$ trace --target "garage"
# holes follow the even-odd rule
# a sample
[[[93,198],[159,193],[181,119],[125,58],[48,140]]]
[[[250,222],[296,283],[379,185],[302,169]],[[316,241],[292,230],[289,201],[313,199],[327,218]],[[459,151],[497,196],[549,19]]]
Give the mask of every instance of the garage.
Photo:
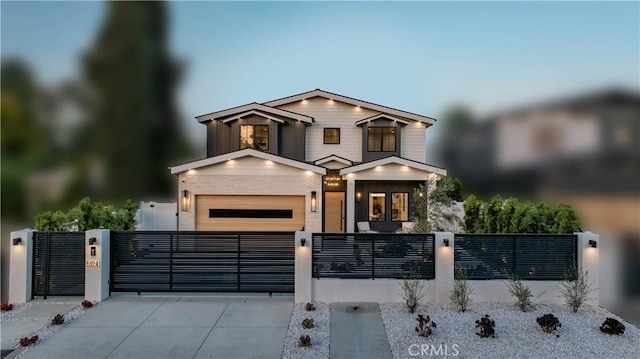
[[[302,229],[305,225],[305,196],[267,195],[196,195],[196,231],[294,231]]]

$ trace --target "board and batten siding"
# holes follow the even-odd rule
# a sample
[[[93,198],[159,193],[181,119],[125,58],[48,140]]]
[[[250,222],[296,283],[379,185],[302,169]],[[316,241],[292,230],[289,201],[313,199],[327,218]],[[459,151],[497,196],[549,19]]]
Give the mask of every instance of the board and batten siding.
[[[367,109],[320,97],[315,97],[305,100],[283,105],[277,108],[310,116],[314,118],[314,123],[306,129],[306,161],[314,161],[332,155],[337,155],[355,162],[363,161],[362,127],[354,125],[358,121],[379,114],[380,112]],[[425,162],[425,124],[410,121],[409,125],[403,128],[401,132],[401,157],[421,162]],[[324,128],[340,128],[340,144],[323,144]]]

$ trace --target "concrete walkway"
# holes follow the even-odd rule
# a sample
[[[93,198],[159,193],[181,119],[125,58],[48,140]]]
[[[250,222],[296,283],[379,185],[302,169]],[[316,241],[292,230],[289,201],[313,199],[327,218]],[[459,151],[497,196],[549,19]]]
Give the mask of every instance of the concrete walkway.
[[[293,308],[293,298],[239,297],[114,297],[88,310],[79,318],[42,343],[30,349],[21,358],[135,358],[139,359],[152,358],[281,358],[285,338]]]
[[[361,358],[374,359],[381,359],[392,358],[392,354],[384,326],[380,314],[380,309],[378,303],[332,303],[331,308],[330,337],[330,359],[356,359]]]

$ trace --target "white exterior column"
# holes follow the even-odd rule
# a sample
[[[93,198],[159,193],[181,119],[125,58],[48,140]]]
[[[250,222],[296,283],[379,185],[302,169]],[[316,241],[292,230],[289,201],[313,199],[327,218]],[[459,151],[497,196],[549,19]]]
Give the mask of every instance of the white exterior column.
[[[110,260],[110,230],[90,230],[85,232],[85,299],[94,302],[100,302],[109,297]],[[96,251],[92,253],[92,248]],[[95,240],[95,243],[89,244]]]
[[[308,231],[297,231],[295,234],[295,239],[294,243],[295,249],[295,291],[294,295],[296,303],[305,303],[313,301],[312,288],[312,232]],[[302,241],[304,241],[304,246],[302,245]]]
[[[9,274],[9,294],[8,299],[9,303],[16,304],[25,303],[31,300],[32,296],[33,240],[33,235],[34,231],[30,230],[19,231],[11,232]],[[19,239],[20,244],[12,244]]]
[[[347,180],[346,205],[346,233],[354,233],[355,231],[354,225],[355,221],[355,180],[351,179]]]
[[[587,283],[590,284],[592,289],[594,289],[589,295],[586,304],[595,305],[599,305],[599,286],[600,288],[599,277],[600,237],[596,234],[589,232],[585,232],[581,233],[575,233],[578,237],[577,251],[578,257],[578,270],[583,273],[587,272]],[[591,247],[589,243],[590,240],[595,241],[597,247],[595,248]]]
[[[455,235],[450,232],[435,232],[435,246],[434,250],[435,270],[435,303],[447,303],[449,300],[449,295],[454,279],[454,257]],[[445,246],[445,240],[449,240],[449,247]]]

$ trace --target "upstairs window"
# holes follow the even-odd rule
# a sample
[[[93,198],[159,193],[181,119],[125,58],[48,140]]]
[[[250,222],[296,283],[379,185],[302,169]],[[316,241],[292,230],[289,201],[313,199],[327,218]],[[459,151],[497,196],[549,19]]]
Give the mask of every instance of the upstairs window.
[[[368,127],[368,152],[396,152],[396,127]]]
[[[269,139],[269,125],[240,125],[240,149],[250,148],[262,151],[268,151],[269,147],[268,145]]]
[[[340,128],[324,128],[324,144],[340,144]]]

